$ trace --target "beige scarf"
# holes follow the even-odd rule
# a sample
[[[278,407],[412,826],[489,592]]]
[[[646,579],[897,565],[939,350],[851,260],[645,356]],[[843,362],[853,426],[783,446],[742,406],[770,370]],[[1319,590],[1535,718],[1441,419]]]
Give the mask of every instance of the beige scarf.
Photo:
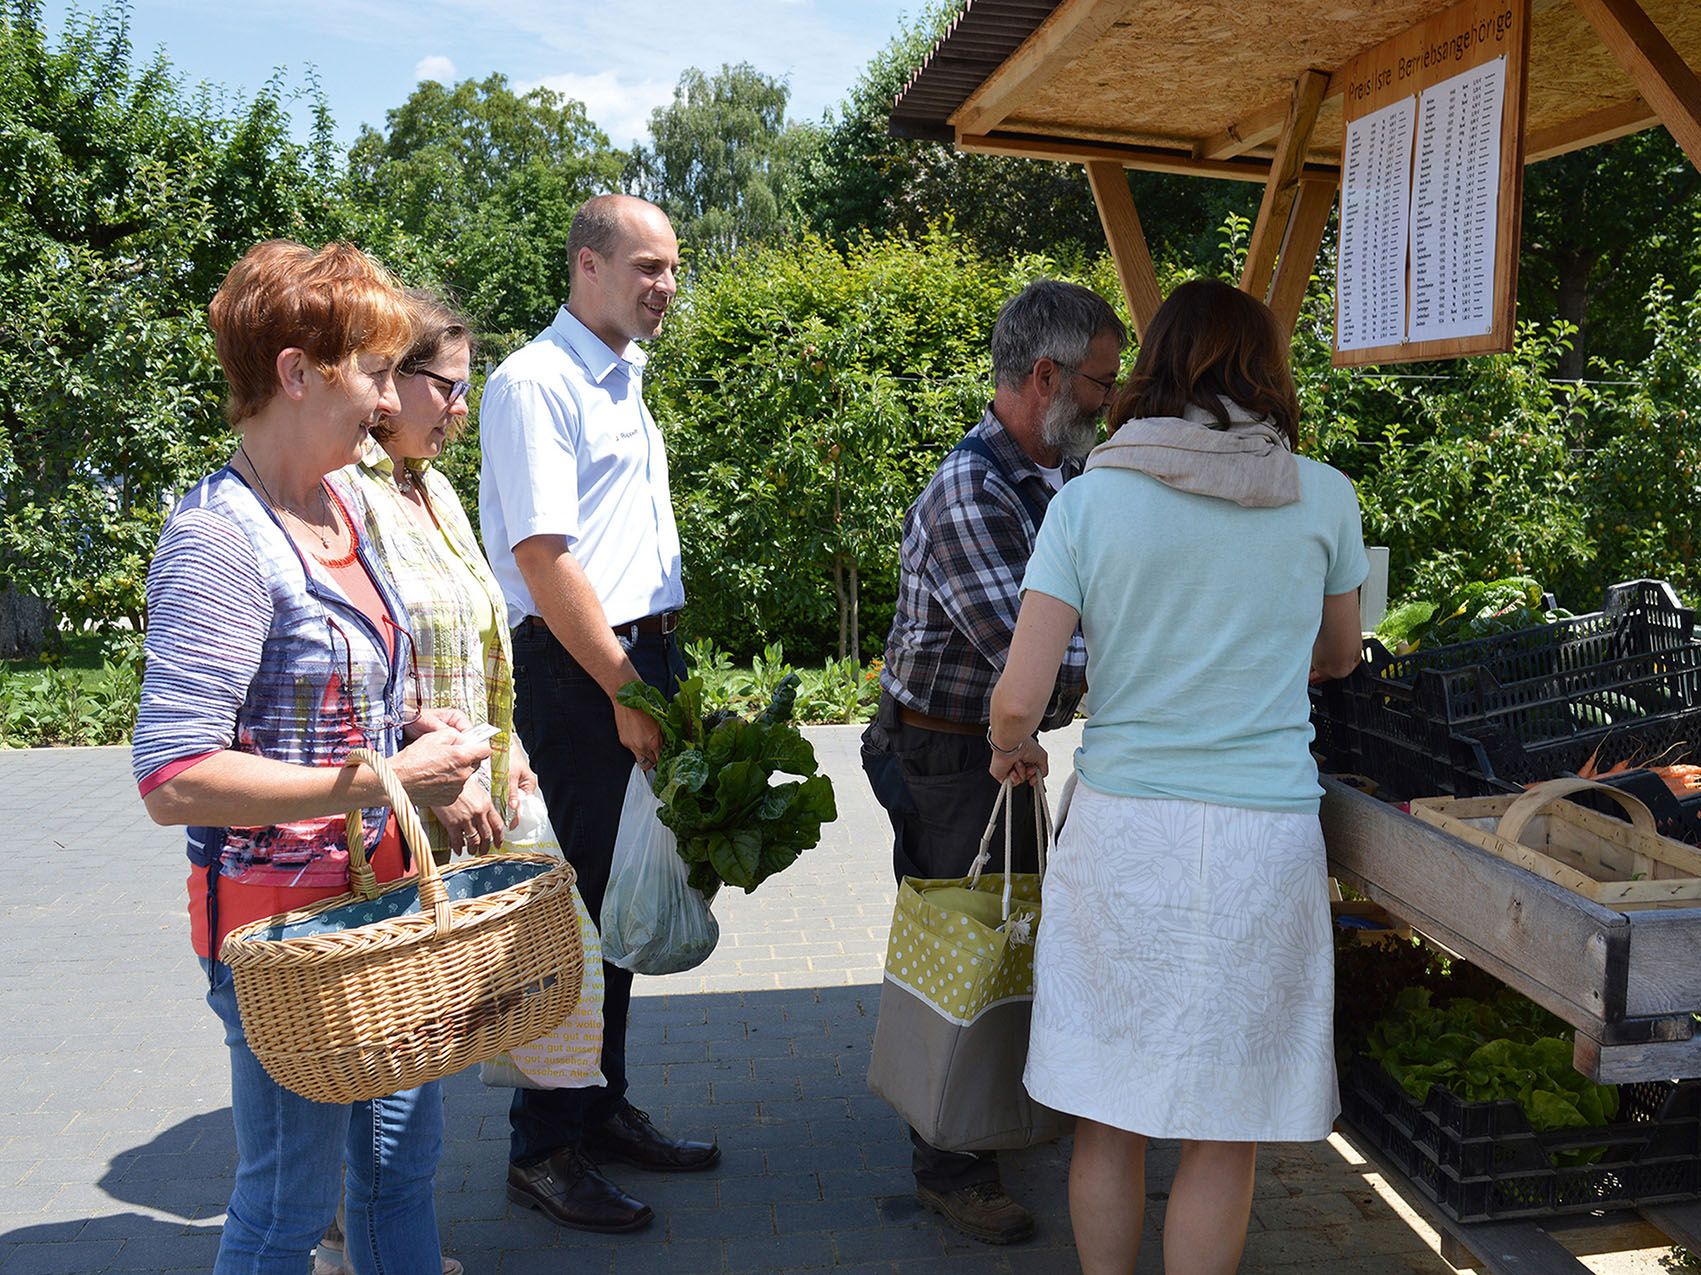
[[[1203,408],[1189,404],[1183,417],[1132,418],[1090,453],[1084,469],[1113,467],[1141,471],[1178,490],[1229,500],[1244,507],[1267,508],[1296,503],[1301,496],[1298,464],[1285,437],[1269,417],[1258,418],[1226,397],[1221,400],[1231,422],[1225,427]]]

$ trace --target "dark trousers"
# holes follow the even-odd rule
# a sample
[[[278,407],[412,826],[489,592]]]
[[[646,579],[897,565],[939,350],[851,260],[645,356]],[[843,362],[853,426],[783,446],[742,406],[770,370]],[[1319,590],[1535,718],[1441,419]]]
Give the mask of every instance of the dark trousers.
[[[579,889],[591,915],[599,918],[633,756],[619,741],[611,703],[604,691],[541,624],[526,624],[514,631],[515,722],[567,860],[576,868]],[[632,974],[605,961],[604,1036],[601,1063],[607,1086],[581,1089],[516,1090],[510,1109],[512,1162],[533,1163],[580,1141],[585,1131],[596,1127],[620,1109],[627,1087],[625,1047]],[[686,667],[673,635],[641,635],[634,641],[621,639],[640,677],[671,698]]]
[[[952,878],[968,874],[1000,788],[989,772],[991,752],[983,736],[934,731],[902,723],[893,698],[883,694],[879,714],[863,735],[862,761],[877,798],[888,813],[895,833],[893,858],[895,877]],[[911,1128],[913,1174],[918,1185],[943,1193],[999,1178],[995,1153],[957,1153],[936,1149]],[[1032,789],[1021,785],[1012,793],[1012,868],[1019,873],[1038,870]],[[1003,871],[1002,815],[985,871]]]

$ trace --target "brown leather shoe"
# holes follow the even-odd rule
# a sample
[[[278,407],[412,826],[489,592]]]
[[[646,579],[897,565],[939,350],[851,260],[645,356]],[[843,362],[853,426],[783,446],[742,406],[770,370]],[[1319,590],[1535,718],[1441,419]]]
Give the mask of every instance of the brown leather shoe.
[[[625,1232],[640,1229],[653,1221],[653,1209],[625,1193],[576,1150],[568,1148],[532,1166],[509,1164],[507,1191],[509,1199],[525,1207],[538,1210],[560,1225],[593,1232]]]
[[[919,1204],[943,1217],[952,1227],[971,1238],[993,1244],[1009,1244],[1030,1238],[1034,1231],[1034,1220],[1031,1213],[1011,1199],[997,1181],[976,1183],[954,1191],[938,1192],[918,1184],[915,1195]]]
[[[715,1165],[720,1157],[718,1146],[710,1143],[671,1139],[656,1128],[646,1113],[624,1103],[618,1111],[598,1128],[586,1133],[581,1144],[583,1152],[597,1162],[618,1161],[655,1171],[687,1172],[707,1169]]]

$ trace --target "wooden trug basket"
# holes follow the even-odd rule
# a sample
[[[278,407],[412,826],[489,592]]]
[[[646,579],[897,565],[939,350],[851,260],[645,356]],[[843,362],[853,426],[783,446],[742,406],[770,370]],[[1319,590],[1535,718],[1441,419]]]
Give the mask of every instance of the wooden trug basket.
[[[1413,816],[1594,901],[1617,910],[1658,907],[1701,907],[1701,851],[1657,833],[1653,815],[1639,799],[1616,788],[1582,778],[1563,778],[1537,784],[1521,795],[1472,798],[1422,798],[1409,803]],[[1630,824],[1562,799],[1579,791],[1600,792],[1627,809]]]
[[[277,1083],[309,1099],[337,1104],[361,1101],[418,1086],[544,1036],[567,1018],[578,1001],[583,971],[583,948],[573,897],[574,869],[550,854],[497,854],[437,868],[417,812],[386,762],[368,749],[356,749],[345,764],[365,764],[380,776],[419,874],[378,887],[364,852],[360,810],[348,814],[351,892],[238,928],[222,943],[220,958],[231,970],[248,1045]],[[393,911],[404,901],[385,897],[418,888],[417,910],[369,922],[282,938],[267,934],[344,908],[357,920],[363,903],[377,903],[374,913]],[[445,880],[465,875],[454,890],[461,897],[451,900]]]

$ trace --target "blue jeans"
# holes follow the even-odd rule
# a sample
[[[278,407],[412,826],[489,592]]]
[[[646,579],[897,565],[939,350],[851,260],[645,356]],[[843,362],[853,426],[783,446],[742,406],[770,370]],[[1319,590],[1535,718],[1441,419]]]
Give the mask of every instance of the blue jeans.
[[[232,1106],[239,1162],[213,1275],[300,1275],[307,1270],[312,1251],[334,1217],[346,1162],[346,1257],[360,1275],[436,1275],[442,1264],[433,1196],[433,1181],[443,1140],[443,1100],[438,1082],[370,1101],[346,1105],[318,1103],[295,1094],[274,1082],[247,1046],[228,967],[201,958],[212,982],[207,1000],[224,1023],[231,1060]]]

